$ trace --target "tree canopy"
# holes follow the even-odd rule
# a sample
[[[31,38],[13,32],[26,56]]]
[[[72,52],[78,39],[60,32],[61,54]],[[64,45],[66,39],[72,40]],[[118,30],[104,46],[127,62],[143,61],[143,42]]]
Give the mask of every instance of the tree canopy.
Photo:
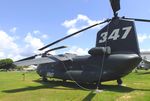
[[[0,69],[6,69],[7,70],[16,68],[15,67],[14,63],[13,65],[13,60],[9,58],[5,59],[1,59],[0,62]]]

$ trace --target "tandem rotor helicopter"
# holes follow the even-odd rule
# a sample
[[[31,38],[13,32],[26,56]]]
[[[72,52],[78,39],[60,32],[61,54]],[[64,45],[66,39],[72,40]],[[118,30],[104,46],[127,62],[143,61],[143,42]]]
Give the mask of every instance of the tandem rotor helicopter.
[[[136,31],[134,21],[150,22],[150,20],[133,18],[121,17],[118,16],[118,12],[120,9],[120,0],[110,0],[110,3],[113,11],[114,17],[110,18],[112,19],[107,19],[102,22],[100,22],[85,28],[78,31],[53,42],[39,49],[39,50],[43,50],[64,40],[91,28],[101,24],[107,23],[107,25],[98,31],[96,39],[96,46],[92,48],[88,51],[89,55],[81,56],[77,56],[79,55],[69,53],[57,55],[54,55],[48,54],[48,52],[64,48],[67,48],[64,46],[62,46],[45,51],[43,54],[38,54],[19,60],[13,63],[17,65],[17,66],[34,65],[38,65],[37,69],[37,73],[42,77],[43,81],[47,81],[47,77],[62,79],[63,81],[70,80],[77,82],[100,84],[101,82],[113,80],[117,80],[118,85],[122,85],[122,81],[121,78],[129,74],[141,61],[142,60],[140,54],[139,48]],[[36,56],[40,56],[39,55],[42,57],[40,58],[36,58]]]

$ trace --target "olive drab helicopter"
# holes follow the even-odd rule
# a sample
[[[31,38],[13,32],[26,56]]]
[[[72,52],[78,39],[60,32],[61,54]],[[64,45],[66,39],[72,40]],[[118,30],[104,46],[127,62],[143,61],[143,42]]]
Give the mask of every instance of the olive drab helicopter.
[[[77,82],[100,84],[101,82],[113,80],[117,80],[118,85],[122,85],[122,81],[121,78],[127,75],[140,63],[141,59],[139,48],[136,31],[134,21],[137,21],[150,22],[150,20],[121,17],[118,16],[118,12],[120,9],[120,0],[110,0],[110,2],[113,12],[114,16],[110,19],[108,19],[85,28],[78,31],[62,38],[39,49],[39,50],[43,50],[53,45],[82,32],[93,27],[106,23],[106,24],[103,28],[98,31],[96,39],[96,46],[92,48],[88,51],[89,55],[81,56],[79,56],[75,54],[67,53],[63,54],[55,55],[48,54],[48,52],[64,48],[67,48],[64,46],[62,46],[45,51],[43,54],[37,54],[17,61],[13,63],[19,66],[30,65],[38,65],[37,69],[37,73],[41,76],[44,81],[46,81],[48,77],[53,78],[57,78],[63,80],[63,81],[70,80]],[[36,56],[40,56],[39,55],[42,57],[40,58],[36,58]]]

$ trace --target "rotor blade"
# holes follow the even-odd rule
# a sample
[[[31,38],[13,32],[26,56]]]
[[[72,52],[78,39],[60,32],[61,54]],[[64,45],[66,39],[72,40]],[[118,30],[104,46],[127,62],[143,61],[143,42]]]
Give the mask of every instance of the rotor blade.
[[[150,20],[148,19],[143,19],[131,18],[127,18],[123,17],[123,19],[131,20],[144,22],[150,22]]]
[[[64,40],[77,34],[91,28],[104,23],[107,22],[109,22],[111,20],[109,19],[106,20],[102,22],[98,23],[95,24],[80,30],[76,32],[62,38],[56,41],[54,41],[54,42],[47,45],[39,49],[39,50],[43,50],[44,49],[57,43]]]
[[[114,13],[114,14],[118,11],[120,10],[120,0],[110,0],[111,6]]]
[[[62,46],[58,47],[48,50],[45,52],[46,54],[51,51],[58,50],[58,49],[67,48],[67,46]]]
[[[39,64],[43,64],[47,63],[51,64],[52,63],[56,63],[57,61],[57,63],[61,61],[65,61],[70,60],[69,58],[64,55],[65,56],[60,56],[58,55],[56,56],[44,57],[38,58],[27,60],[21,61],[17,61],[12,64],[14,64],[18,66],[26,66]]]
[[[34,59],[36,56],[41,55],[43,55],[41,54],[38,54],[31,56],[17,61],[15,62],[18,62],[28,60]],[[61,46],[59,47],[58,47],[48,50],[45,52],[43,54],[47,54],[48,52],[60,49],[65,48],[67,48],[67,46]]]
[[[47,57],[43,57],[41,58],[29,59],[30,60],[17,61],[12,64],[14,64],[18,66],[26,66],[39,64],[48,63],[52,63],[56,61]]]
[[[17,61],[16,62],[27,60],[33,59],[38,55],[33,55],[35,56],[31,56]]]

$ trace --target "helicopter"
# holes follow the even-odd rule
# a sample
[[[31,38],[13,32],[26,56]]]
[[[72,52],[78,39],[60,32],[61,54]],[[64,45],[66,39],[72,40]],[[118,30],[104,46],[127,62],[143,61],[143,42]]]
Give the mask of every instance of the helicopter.
[[[134,21],[150,22],[150,20],[133,18],[121,17],[118,16],[118,12],[121,8],[120,7],[120,0],[110,0],[110,4],[112,8],[113,14],[114,16],[111,18],[84,28],[76,32],[59,39],[39,49],[39,50],[43,50],[64,40],[80,33],[91,28],[105,23],[106,25],[101,29],[97,32],[96,41],[96,45],[88,51],[89,55],[80,56],[73,54],[69,53],[54,55],[49,54],[50,51],[66,48],[66,46],[62,46],[51,49],[48,50],[41,54],[37,54],[14,62],[14,64],[18,66],[33,65],[38,65],[37,69],[37,73],[41,76],[43,81],[47,81],[47,78],[56,78],[60,79],[64,81],[69,80],[77,82],[90,83],[94,84],[98,84],[98,85],[105,81],[116,80],[118,85],[122,85],[123,82],[121,78],[127,75],[132,72],[133,69],[140,63],[142,59],[140,55],[139,46]],[[36,58],[37,56],[41,56],[41,58]]]

